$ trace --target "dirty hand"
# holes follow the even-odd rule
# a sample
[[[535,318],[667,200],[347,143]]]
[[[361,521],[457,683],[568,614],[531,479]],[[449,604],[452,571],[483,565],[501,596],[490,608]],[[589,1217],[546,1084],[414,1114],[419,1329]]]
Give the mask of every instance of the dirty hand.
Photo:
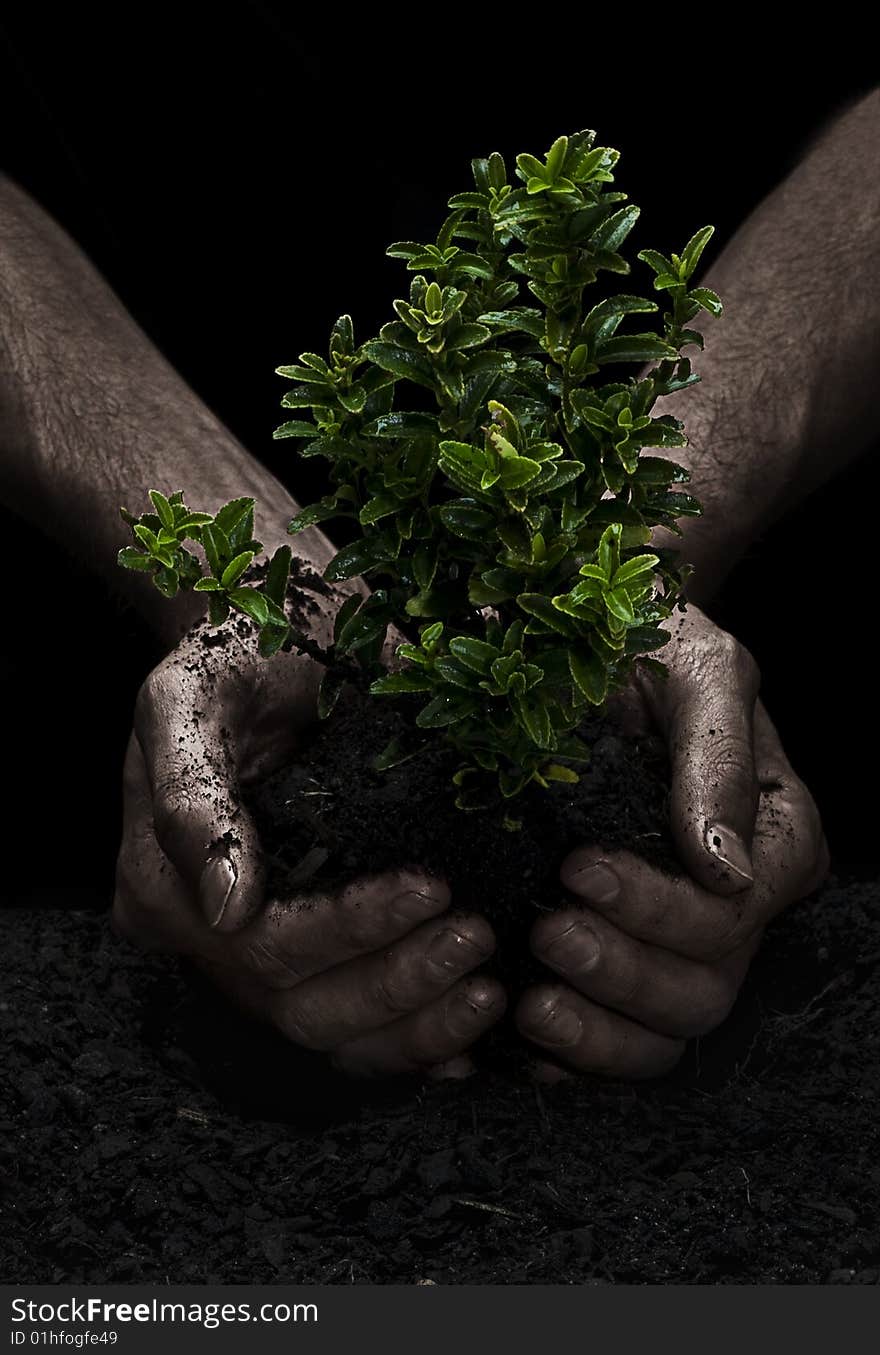
[[[554,1061],[540,1060],[538,1073],[552,1080],[560,1067],[628,1079],[659,1075],[676,1065],[688,1038],[710,1032],[728,1015],[766,924],[785,907],[816,888],[827,870],[828,855],[818,811],[807,789],[791,769],[771,721],[758,698],[759,674],[749,653],[693,606],[667,624],[673,637],[659,655],[671,671],[667,681],[639,676],[623,699],[625,722],[654,723],[667,742],[671,766],[670,823],[685,875],[672,878],[628,852],[606,852],[596,846],[579,847],[562,864],[561,879],[573,898],[570,908],[541,917],[531,936],[532,950],[562,981],[529,989],[515,1013],[519,1030]]]
[[[313,718],[320,667],[299,655],[281,653],[268,662],[254,654],[253,636],[240,637],[227,625],[225,644],[211,644],[211,633],[200,625],[153,671],[140,691],[124,771],[124,823],[113,915],[118,931],[140,946],[191,955],[232,998],[300,1045],[330,1053],[338,1067],[356,1074],[394,1074],[445,1065],[451,1073],[466,1066],[463,1052],[503,1014],[504,994],[497,982],[472,972],[490,956],[495,939],[483,918],[446,916],[450,900],[447,886],[416,868],[355,881],[340,891],[266,900],[260,846],[255,827],[241,802],[240,788],[267,775],[291,758]]]

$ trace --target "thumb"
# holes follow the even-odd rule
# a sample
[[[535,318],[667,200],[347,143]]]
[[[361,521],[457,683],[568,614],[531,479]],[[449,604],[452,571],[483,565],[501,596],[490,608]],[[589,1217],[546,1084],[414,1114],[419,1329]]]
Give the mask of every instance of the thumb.
[[[223,932],[236,931],[248,923],[262,905],[264,884],[261,848],[255,826],[240,800],[234,735],[220,717],[199,708],[200,703],[178,690],[172,673],[170,680],[148,679],[138,699],[135,724],[152,796],[153,821],[158,845],[192,891],[209,926]]]
[[[733,894],[749,888],[755,882],[751,851],[759,798],[754,745],[754,720],[760,677],[752,656],[735,639],[712,624],[693,608],[668,649],[670,675],[661,694],[656,683],[649,701],[666,740],[671,762],[670,821],[681,860],[697,883],[718,894]]]

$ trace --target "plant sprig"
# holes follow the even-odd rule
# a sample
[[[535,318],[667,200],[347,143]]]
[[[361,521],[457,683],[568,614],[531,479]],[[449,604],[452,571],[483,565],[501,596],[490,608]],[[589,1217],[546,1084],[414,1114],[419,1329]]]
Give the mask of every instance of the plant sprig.
[[[465,809],[484,802],[490,776],[507,798],[531,782],[572,781],[590,752],[577,732],[587,713],[625,685],[635,663],[659,665],[649,657],[668,637],[661,624],[680,602],[685,574],[670,549],[646,550],[656,526],[680,533],[677,520],[700,509],[684,488],[689,473],[659,452],[687,445],[681,421],[651,414],[657,399],[698,381],[681,349],[703,341],[691,324],[701,311],[721,312],[715,292],[690,285],[713,228],[698,230],[679,255],[644,249],[637,256],[653,274],[650,291],[616,292],[605,279],[631,272],[623,250],[640,210],[610,188],[619,152],[596,145],[593,131],[556,139],[545,158],[518,155],[513,184],[500,154],[472,161],[474,188],[453,198],[435,242],[400,241],[387,249],[416,276],[377,337],[356,345],[351,317],[344,314],[332,328],[327,358],[311,351],[276,371],[293,382],[281,404],[295,413],[274,435],[298,440],[298,455],[328,460],[329,492],[290,523],[293,535],[339,516],[351,521],[356,536],[332,558],[324,577],[333,582],[364,576],[374,591],[348,598],[337,616],[333,656],[356,660],[376,695],[417,701],[416,731],[439,731],[460,755],[457,798]],[[291,634],[282,608],[290,557],[277,552],[261,587],[241,582],[255,556],[252,500],[235,500],[212,519],[154,494],[155,514],[131,522],[138,543],[120,554],[120,564],[150,570],[163,593],[180,586],[207,592],[215,625],[232,606],[258,622],[262,653],[273,653]],[[398,671],[386,672],[380,657],[389,624],[408,632]],[[329,674],[321,703],[326,714],[339,692],[339,675]],[[181,544],[188,536],[202,546],[210,573]],[[384,766],[412,749],[387,751]],[[627,378],[626,365],[645,369]]]

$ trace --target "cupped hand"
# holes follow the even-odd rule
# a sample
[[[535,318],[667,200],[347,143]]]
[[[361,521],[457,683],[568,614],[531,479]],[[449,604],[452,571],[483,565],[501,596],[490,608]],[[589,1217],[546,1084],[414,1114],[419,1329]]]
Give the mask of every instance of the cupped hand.
[[[531,949],[560,979],[526,991],[515,1016],[520,1032],[550,1058],[538,1057],[538,1075],[553,1081],[566,1069],[627,1079],[657,1076],[673,1068],[689,1039],[715,1029],[729,1013],[766,924],[786,907],[816,888],[827,871],[828,854],[818,812],[809,792],[791,768],[774,727],[758,698],[759,674],[749,652],[693,607],[670,623],[672,638],[659,655],[671,671],[668,680],[638,676],[621,704],[624,723],[652,724],[666,740],[671,766],[670,821],[684,874],[672,877],[628,852],[607,852],[592,844],[575,850],[562,865],[561,879],[572,897],[570,908],[543,916],[532,930]]]
[[[124,823],[113,915],[118,931],[144,948],[168,950],[192,957],[238,1003],[300,1045],[329,1053],[341,1069],[363,1075],[404,1073],[443,1067],[452,1073],[467,1070],[466,1049],[502,1015],[506,999],[498,982],[474,972],[495,948],[491,928],[479,916],[450,916],[447,885],[415,868],[361,879],[334,893],[305,893],[295,898],[265,898],[263,860],[256,828],[243,804],[240,790],[293,757],[314,718],[320,669],[313,661],[291,653],[260,660],[246,622],[231,622],[216,635],[200,625],[152,672],[140,691],[124,769]]]

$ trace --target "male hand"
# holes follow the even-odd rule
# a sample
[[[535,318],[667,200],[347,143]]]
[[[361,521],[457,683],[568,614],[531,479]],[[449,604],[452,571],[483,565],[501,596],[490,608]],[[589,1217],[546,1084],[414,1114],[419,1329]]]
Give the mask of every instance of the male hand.
[[[573,897],[570,908],[540,918],[530,939],[534,954],[560,976],[560,981],[532,988],[523,995],[515,1015],[520,1032],[553,1060],[539,1060],[539,1074],[550,1080],[564,1075],[559,1067],[628,1079],[658,1076],[675,1066],[688,1039],[714,1029],[729,1013],[766,924],[785,907],[815,889],[827,872],[828,854],[818,812],[808,790],[791,769],[774,728],[758,698],[759,674],[749,652],[694,607],[671,623],[672,638],[659,655],[671,670],[667,682],[638,676],[624,699],[625,718],[652,721],[667,741],[671,768],[670,818],[673,836],[686,874],[672,878],[629,852],[606,852],[594,845],[576,849],[562,865],[561,879]]]
[[[296,898],[265,900],[262,856],[256,829],[241,802],[240,787],[266,776],[293,756],[313,719],[320,667],[295,654],[259,659],[251,636],[242,638],[227,624],[224,644],[212,644],[206,627],[197,627],[150,675],[139,694],[124,772],[124,830],[118,863],[114,919],[119,930],[139,946],[191,955],[232,998],[301,1046],[330,1053],[338,1067],[356,1074],[406,1073],[442,1066],[451,1073],[467,1071],[466,1049],[502,1015],[506,999],[498,982],[472,972],[492,954],[495,937],[480,916],[450,916],[448,886],[416,868],[355,881],[337,893],[306,893]]]

